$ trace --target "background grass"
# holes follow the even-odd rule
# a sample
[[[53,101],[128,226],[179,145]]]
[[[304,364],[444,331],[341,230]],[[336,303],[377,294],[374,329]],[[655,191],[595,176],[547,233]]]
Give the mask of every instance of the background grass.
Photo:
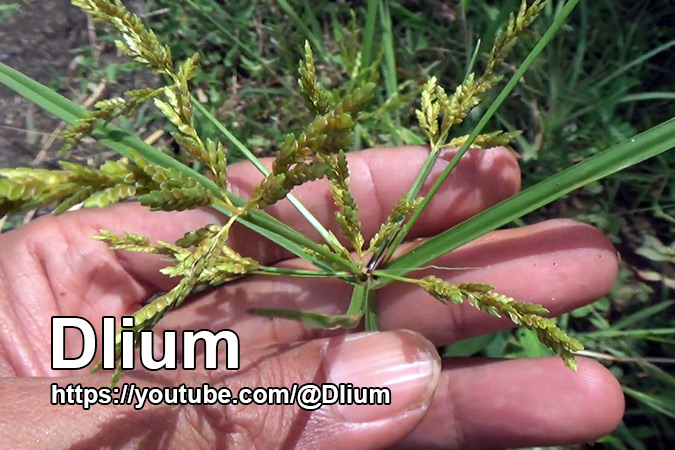
[[[296,130],[310,117],[298,94],[296,82],[297,64],[305,38],[313,44],[319,73],[327,85],[337,87],[369,76],[369,67],[381,77],[374,110],[363,122],[353,149],[384,145],[424,143],[412,115],[420,87],[430,75],[438,76],[441,84],[452,89],[464,78],[473,55],[478,54],[478,65],[497,28],[520,1],[389,1],[347,2],[295,0],[220,1],[212,0],[149,0],[132,3],[164,41],[170,43],[176,60],[184,59],[197,49],[202,57],[202,70],[196,80],[196,95],[233,133],[258,154],[272,154],[286,132]],[[669,0],[622,2],[607,0],[582,1],[570,21],[529,72],[493,122],[490,129],[521,129],[524,133],[514,146],[521,160],[524,186],[529,186],[632,135],[675,115],[675,5]],[[600,441],[604,446],[621,449],[671,448],[675,438],[675,310],[672,292],[675,286],[675,185],[671,179],[675,165],[675,152],[670,152],[573,194],[514,225],[520,225],[554,217],[567,217],[588,222],[602,229],[614,242],[622,258],[620,278],[611,293],[600,301],[562,317],[562,324],[584,342],[589,353],[607,364],[624,385],[629,407],[621,428]],[[85,98],[98,83],[105,79],[111,94],[129,89],[130,75],[137,67],[116,56],[111,36],[100,29],[90,44],[74,49],[77,56],[72,78]],[[532,356],[549,354],[527,330],[490,335],[461,342],[446,349],[447,355]],[[552,0],[531,35],[523,38],[510,61],[517,65],[563,3]],[[142,108],[133,121],[121,124],[151,134],[164,124],[151,108]],[[199,126],[208,134],[219,135],[208,121],[200,119]],[[18,8],[11,6],[0,9],[0,23]],[[478,109],[466,123],[467,130],[484,111]],[[163,136],[159,141],[170,150],[174,144]]]

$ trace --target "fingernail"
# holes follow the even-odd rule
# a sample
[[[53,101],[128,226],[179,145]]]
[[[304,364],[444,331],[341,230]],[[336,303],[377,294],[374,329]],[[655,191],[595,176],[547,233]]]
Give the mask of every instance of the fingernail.
[[[440,376],[441,362],[438,353],[432,344],[418,334],[404,330],[395,332],[365,333],[350,336],[337,344],[326,348],[325,353],[328,368],[327,377],[328,382],[338,385],[342,384],[357,387],[389,388],[391,394],[390,403],[380,405],[358,404],[355,394],[353,404],[336,404],[335,408],[346,422],[362,423],[394,418],[429,405]],[[368,395],[359,397],[368,400]],[[359,390],[362,395],[366,390]]]

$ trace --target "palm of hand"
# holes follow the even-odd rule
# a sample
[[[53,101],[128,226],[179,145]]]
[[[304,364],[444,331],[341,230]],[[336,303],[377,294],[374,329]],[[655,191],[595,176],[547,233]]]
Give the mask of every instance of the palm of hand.
[[[415,333],[391,332],[363,337],[357,346],[338,336],[341,332],[309,329],[295,322],[254,317],[246,312],[252,307],[277,307],[343,314],[349,299],[349,286],[334,280],[252,277],[208,294],[168,315],[160,329],[190,330],[230,328],[239,334],[243,367],[237,372],[178,371],[129,376],[129,380],[148,385],[198,384],[207,381],[217,386],[279,386],[332,379],[338,372],[354,375],[343,381],[364,385],[386,384],[383,368],[403,366],[396,358],[426,361],[434,373],[415,385],[415,380],[393,387],[393,404],[376,412],[373,407],[343,408],[325,407],[313,414],[288,406],[190,407],[170,415],[175,430],[185,440],[215,444],[304,445],[352,442],[360,448],[390,445],[406,437],[402,446],[508,446],[588,440],[611,430],[623,408],[616,382],[600,365],[583,360],[578,374],[569,373],[558,359],[489,362],[478,360],[445,361],[442,371],[432,346]],[[125,204],[104,210],[79,212],[41,220],[0,237],[2,251],[0,313],[2,319],[0,369],[6,381],[23,377],[66,375],[87,380],[92,385],[105,385],[108,375],[60,374],[50,369],[50,317],[76,315],[87,319],[100,331],[102,315],[128,315],[151,295],[172,285],[157,272],[164,265],[160,257],[110,252],[105,245],[90,238],[101,229],[136,232],[169,242],[198,227],[222,219],[207,211],[176,213],[151,213],[137,205]],[[556,315],[599,298],[608,290],[616,273],[615,255],[608,241],[591,227],[568,221],[553,221],[521,229],[495,232],[437,261],[438,266],[481,267],[476,270],[437,273],[448,280],[487,282],[519,300],[542,303]],[[464,158],[444,189],[437,195],[415,230],[417,237],[439,232],[516,192],[519,186],[518,166],[506,150],[474,151]],[[466,305],[444,306],[419,291],[396,285],[379,291],[382,329],[413,329],[439,347],[460,339],[507,328],[509,322],[490,318]],[[364,152],[351,157],[352,191],[360,207],[367,240],[409,184],[424,159],[424,149],[404,148]],[[246,230],[236,228],[229,242],[234,248],[265,263],[304,268],[304,264]],[[300,188],[298,195],[323,223],[331,223],[332,209],[327,185],[317,182]],[[258,176],[250,166],[233,167],[229,179],[245,193],[255,184]],[[281,203],[270,212],[311,236],[311,231],[290,207]],[[542,405],[555,402],[559,407],[542,415]],[[69,350],[76,355],[81,344],[74,339]],[[416,405],[404,404],[407,398],[416,396]],[[435,393],[428,389],[431,380],[437,386]],[[603,415],[593,409],[604,403]],[[368,421],[367,429],[355,425]],[[494,421],[490,417],[515,418]]]

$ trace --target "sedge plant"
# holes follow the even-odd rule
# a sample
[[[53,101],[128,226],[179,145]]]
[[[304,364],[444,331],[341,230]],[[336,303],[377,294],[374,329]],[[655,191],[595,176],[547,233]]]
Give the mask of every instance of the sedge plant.
[[[429,146],[428,156],[413,185],[398,202],[373,238],[367,242],[362,233],[358,206],[350,192],[350,172],[345,152],[350,149],[359,118],[365,115],[376,88],[379,58],[371,66],[372,48],[358,56],[361,66],[352,82],[342,90],[328,90],[319,82],[311,44],[307,41],[299,67],[299,92],[313,117],[299,133],[286,135],[269,171],[262,165],[242,142],[192,97],[189,84],[199,67],[199,54],[180,62],[173,61],[170,48],[159,42],[156,35],[118,0],[73,0],[73,4],[99,22],[107,22],[121,35],[116,47],[137,63],[160,76],[164,85],[126,92],[123,96],[98,102],[92,111],[85,111],[53,91],[0,63],[0,81],[72,125],[63,134],[65,152],[90,135],[122,156],[97,168],[62,161],[60,170],[21,168],[0,170],[0,215],[47,205],[54,206],[53,214],[63,213],[74,206],[103,207],[133,198],[152,210],[175,211],[208,206],[228,216],[228,221],[191,231],[175,242],[155,242],[130,230],[121,236],[102,229],[94,238],[107,243],[111,249],[162,255],[168,263],[161,273],[176,280],[175,288],[155,296],[134,314],[134,327],[118,331],[113,385],[122,376],[120,332],[132,330],[138,347],[142,331],[151,330],[164,316],[200,292],[253,275],[336,278],[353,286],[352,300],[343,315],[328,315],[310,311],[255,309],[252,314],[299,321],[310,327],[377,329],[377,289],[394,282],[415,285],[446,305],[466,302],[489,315],[509,318],[514,324],[532,330],[541,342],[557,353],[569,368],[576,369],[575,353],[582,349],[581,343],[561,330],[542,305],[523,302],[497,292],[492,285],[477,283],[452,284],[434,275],[417,278],[413,274],[444,254],[582,186],[669,149],[675,145],[675,122],[669,121],[569,169],[432,238],[402,255],[395,253],[426,206],[466,152],[510,143],[519,133],[483,130],[488,122],[579,1],[569,0],[561,9],[553,23],[495,98],[469,135],[453,136],[454,129],[503,82],[503,64],[520,36],[525,33],[544,7],[545,0],[524,1],[496,36],[480,69],[470,70],[463,81],[452,90],[445,90],[432,76],[422,90],[416,117]],[[146,102],[152,102],[171,125],[171,135],[188,158],[171,156],[114,126],[113,119],[129,115]],[[240,223],[315,266],[312,271],[270,267],[228,246],[228,237],[234,223]],[[291,193],[295,187],[320,179],[329,181],[342,240],[324,227]],[[228,150],[230,146],[247,158],[264,174],[248,199],[239,198],[228,188]],[[266,213],[264,209],[280,201],[289,201],[316,230],[322,242],[312,240]],[[421,192],[441,151],[452,146],[460,149],[427,194]],[[204,114],[222,132],[224,141],[203,137],[195,126],[195,113]]]

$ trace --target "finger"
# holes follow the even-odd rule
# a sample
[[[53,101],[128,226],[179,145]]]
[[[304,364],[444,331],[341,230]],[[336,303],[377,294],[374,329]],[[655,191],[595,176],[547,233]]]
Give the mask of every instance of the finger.
[[[64,264],[74,264],[70,269],[82,278],[98,278],[93,272],[100,264],[91,264],[106,248],[105,244],[92,241],[90,237],[105,229],[120,234],[126,231],[149,236],[155,240],[173,242],[185,233],[210,223],[223,222],[222,216],[208,208],[179,213],[151,212],[137,204],[125,203],[101,210],[83,210],[57,217],[46,217],[0,237],[0,244],[10,252],[20,252],[26,245],[34,249],[36,254],[50,265],[53,258],[58,270],[64,270]],[[433,200],[413,231],[412,237],[442,230],[514,194],[519,188],[520,182],[517,162],[506,148],[469,152],[461,161],[453,174]],[[352,175],[350,189],[360,207],[365,238],[369,239],[412,183],[429,150],[421,147],[403,147],[387,149],[374,149],[348,155]],[[233,248],[266,264],[272,264],[291,255],[268,240],[241,226],[234,226],[228,243]],[[138,283],[151,285],[156,289],[165,289],[171,284],[157,272],[167,261],[155,255],[143,255],[118,252],[116,258]],[[328,182],[321,180],[297,188],[294,192],[313,214],[338,235],[333,215],[335,209]],[[229,169],[232,189],[244,196],[253,189],[261,175],[248,163],[237,163]],[[267,209],[282,221],[311,237],[316,237],[312,228],[286,200]],[[432,173],[433,180],[447,164],[454,151],[448,151],[441,156]],[[268,158],[263,161],[270,167],[272,160]]]
[[[619,384],[610,372],[597,362],[582,358],[575,374],[554,357],[541,359],[488,361],[466,360],[450,361],[445,364],[432,404],[421,424],[397,448],[467,448],[488,449],[581,444],[593,441],[614,430],[621,420],[624,410],[624,398]]]
[[[500,293],[521,301],[540,304],[549,309],[553,317],[598,300],[610,291],[618,272],[617,254],[610,240],[594,227],[570,220],[552,220],[539,224],[490,234],[463,247],[441,259],[439,265],[446,267],[480,267],[476,270],[458,271],[431,271],[435,275],[441,277],[452,283],[477,282],[490,284]],[[381,320],[392,328],[404,327],[416,330],[439,345],[512,327],[512,323],[506,318],[500,319],[489,316],[466,303],[462,305],[444,305],[414,286],[397,284],[382,289],[381,297],[380,308]],[[422,276],[430,272],[420,272],[417,276]]]
[[[239,426],[258,438],[245,448],[351,448],[364,449],[387,448],[410,433],[423,417],[431,399],[440,373],[440,359],[436,350],[430,343],[419,335],[408,331],[397,331],[381,333],[366,333],[313,341],[294,347],[277,356],[262,363],[254,362],[250,373],[245,365],[234,378],[226,377],[223,384],[237,388],[257,383],[263,386],[288,386],[292,383],[324,385],[365,388],[386,388],[390,393],[390,404],[373,405],[354,400],[352,404],[343,397],[340,404],[327,405],[313,412],[303,411],[294,406],[280,411],[278,406],[257,407],[251,412],[251,405],[241,406],[230,411],[236,424],[237,417],[250,417]],[[219,386],[218,378],[212,378],[212,382]],[[271,424],[269,418],[280,419]],[[269,419],[260,424],[260,417]]]
[[[272,349],[243,355],[241,367],[238,371],[193,371],[131,372],[124,375],[123,382],[146,388],[180,386],[203,388],[205,382],[213,390],[228,388],[236,399],[241,388],[292,388],[293,383],[320,385],[325,383],[389,389],[389,404],[327,404],[313,412],[301,409],[298,402],[287,404],[188,405],[146,404],[142,409],[134,410],[129,406],[93,405],[86,411],[80,406],[44,407],[52,380],[40,379],[0,379],[3,408],[0,412],[0,433],[8,447],[22,447],[39,433],[42,445],[47,448],[135,447],[144,442],[162,442],[176,448],[345,448],[366,449],[388,447],[409,434],[421,420],[430,402],[441,371],[440,359],[434,347],[420,336],[411,332],[399,331],[390,333],[366,334],[313,341],[281,349]],[[109,374],[58,379],[62,388],[71,383],[87,387],[106,385]],[[73,432],[72,423],[77,423],[77,432]],[[170,394],[176,403],[177,394]],[[192,394],[188,398],[200,398]]]
[[[608,292],[617,273],[617,264],[615,252],[609,240],[593,227],[568,220],[555,220],[521,228],[491,233],[439,259],[436,264],[447,267],[478,267],[474,270],[456,271],[434,271],[436,275],[454,283],[479,282],[494,285],[499,292],[521,301],[544,304],[555,316],[597,300]],[[269,277],[253,277],[247,280],[229,285],[168,315],[160,327],[184,329],[234,329],[241,336],[242,345],[303,340],[342,332],[308,328],[290,320],[262,318],[249,314],[251,308],[278,308],[316,311],[327,314],[345,314],[353,287],[337,280]],[[397,282],[377,292],[381,328],[386,329],[411,329],[421,333],[437,345],[444,345],[461,339],[512,327],[512,323],[506,319],[493,318],[469,305],[443,305],[424,292],[419,286]],[[429,272],[414,272],[409,276],[420,277]],[[305,267],[299,261],[297,267]]]
[[[517,161],[508,149],[502,147],[486,150],[469,151],[460,161],[452,175],[434,197],[411,233],[411,237],[425,236],[445,229],[515,194],[520,189],[520,173]],[[363,233],[367,240],[373,236],[396,204],[412,185],[427,157],[429,150],[425,147],[398,147],[373,149],[347,155],[350,174],[350,192],[358,205]],[[335,207],[329,183],[325,179],[299,186],[293,192],[322,224],[339,236],[339,228],[334,218]],[[311,226],[286,199],[265,210],[307,236],[319,240],[318,235]],[[235,166],[230,172],[229,180],[234,191],[245,197],[253,190],[262,176],[250,163]],[[457,152],[455,148],[441,154],[422,190],[422,194],[426,193]],[[271,167],[272,159],[265,159],[266,166]]]

